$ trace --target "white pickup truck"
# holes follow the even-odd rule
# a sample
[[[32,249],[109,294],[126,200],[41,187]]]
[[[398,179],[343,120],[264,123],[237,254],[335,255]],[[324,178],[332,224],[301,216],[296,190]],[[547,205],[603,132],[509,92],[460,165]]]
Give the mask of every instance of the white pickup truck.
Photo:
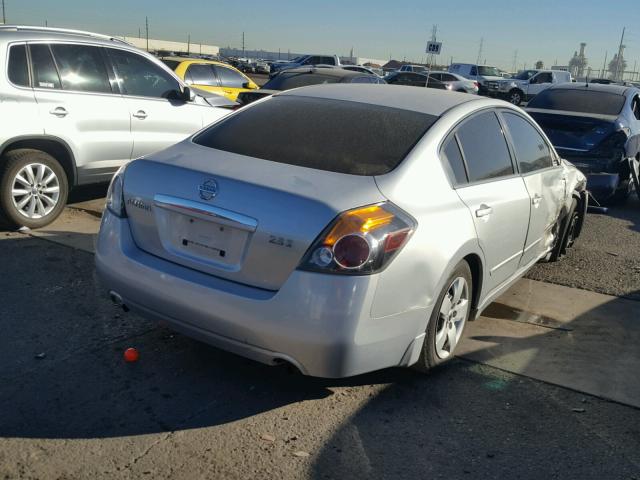
[[[524,70],[520,72],[512,78],[501,80],[494,80],[485,82],[486,94],[489,96],[503,99],[513,104],[518,105],[523,101],[528,101],[543,90],[553,85],[561,83],[571,82],[572,78],[569,72],[558,70]]]

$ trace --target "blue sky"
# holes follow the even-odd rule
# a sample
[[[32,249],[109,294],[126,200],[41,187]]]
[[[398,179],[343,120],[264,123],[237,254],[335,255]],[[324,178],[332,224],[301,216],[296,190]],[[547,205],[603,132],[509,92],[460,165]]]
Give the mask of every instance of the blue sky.
[[[433,24],[438,24],[438,40],[443,42],[443,60],[475,62],[480,41],[484,37],[482,61],[510,70],[516,49],[518,68],[529,67],[540,58],[549,67],[557,58],[559,65],[566,65],[581,41],[587,42],[586,55],[592,68],[601,69],[606,50],[610,58],[617,50],[622,27],[627,26],[625,57],[631,70],[636,59],[640,62],[640,2],[636,0],[617,0],[614,5],[604,0],[541,0],[519,1],[495,0],[488,2],[473,0],[383,0],[326,0],[322,1],[292,0],[191,0],[182,2],[157,0],[5,0],[8,23],[49,25],[90,30],[117,35],[138,35],[138,28],[144,29],[145,14],[149,17],[150,37],[185,42],[189,33],[194,44],[199,42],[222,46],[241,46],[241,32],[245,32],[247,49],[261,48],[266,50],[348,54],[352,46],[355,55],[376,58],[392,58],[420,61]]]

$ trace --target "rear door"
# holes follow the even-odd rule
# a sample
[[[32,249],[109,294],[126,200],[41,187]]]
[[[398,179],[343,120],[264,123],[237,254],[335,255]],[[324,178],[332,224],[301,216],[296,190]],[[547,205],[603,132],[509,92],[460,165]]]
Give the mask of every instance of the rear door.
[[[246,88],[248,83],[248,79],[240,73],[230,68],[219,65],[212,65],[213,69],[219,80],[222,90],[227,97],[235,101],[239,92],[250,90]]]
[[[468,183],[457,188],[457,193],[468,208],[473,219],[480,246],[484,254],[488,272],[487,291],[493,290],[511,277],[518,270],[529,223],[530,199],[522,178],[516,174],[501,125],[494,111],[484,111],[467,120],[456,129],[455,137],[464,161]]]
[[[34,92],[45,134],[60,138],[70,145],[74,153],[80,183],[105,181],[121,165],[130,159],[132,141],[128,108],[124,100],[110,79],[102,47],[87,44],[65,43],[31,43],[29,47],[32,66]]]
[[[198,105],[175,98],[182,85],[173,76],[144,56],[127,50],[112,48],[107,48],[108,53],[115,70],[118,84],[124,96],[129,112],[133,141],[132,158],[136,158],[165,148],[182,140],[203,127],[203,109],[212,107]]]
[[[541,72],[536,75],[530,79],[527,88],[527,100],[533,97],[551,85],[553,81],[553,76],[552,72]]]
[[[566,180],[563,175],[563,170],[553,155],[550,147],[535,127],[525,118],[515,113],[503,111],[499,113],[504,122],[517,162],[518,166],[531,200],[531,211],[528,232],[521,261],[521,267],[537,260],[552,248],[555,232],[555,228],[565,196]]]

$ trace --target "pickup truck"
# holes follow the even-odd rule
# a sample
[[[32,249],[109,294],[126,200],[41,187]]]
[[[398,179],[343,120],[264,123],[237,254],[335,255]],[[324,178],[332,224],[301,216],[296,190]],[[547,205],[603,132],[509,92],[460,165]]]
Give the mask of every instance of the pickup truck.
[[[485,82],[485,92],[487,96],[503,99],[515,105],[519,105],[524,101],[529,101],[543,90],[553,85],[572,82],[572,78],[569,72],[557,70],[542,70],[534,69],[532,70],[524,70],[520,72],[512,78],[501,80],[493,80]]]

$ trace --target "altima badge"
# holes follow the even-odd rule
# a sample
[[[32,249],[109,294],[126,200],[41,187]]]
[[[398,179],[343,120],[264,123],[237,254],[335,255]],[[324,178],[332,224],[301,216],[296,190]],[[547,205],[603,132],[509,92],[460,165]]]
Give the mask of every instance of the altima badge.
[[[199,196],[204,200],[209,201],[217,195],[218,191],[218,185],[216,181],[212,179],[205,180],[199,187]]]

